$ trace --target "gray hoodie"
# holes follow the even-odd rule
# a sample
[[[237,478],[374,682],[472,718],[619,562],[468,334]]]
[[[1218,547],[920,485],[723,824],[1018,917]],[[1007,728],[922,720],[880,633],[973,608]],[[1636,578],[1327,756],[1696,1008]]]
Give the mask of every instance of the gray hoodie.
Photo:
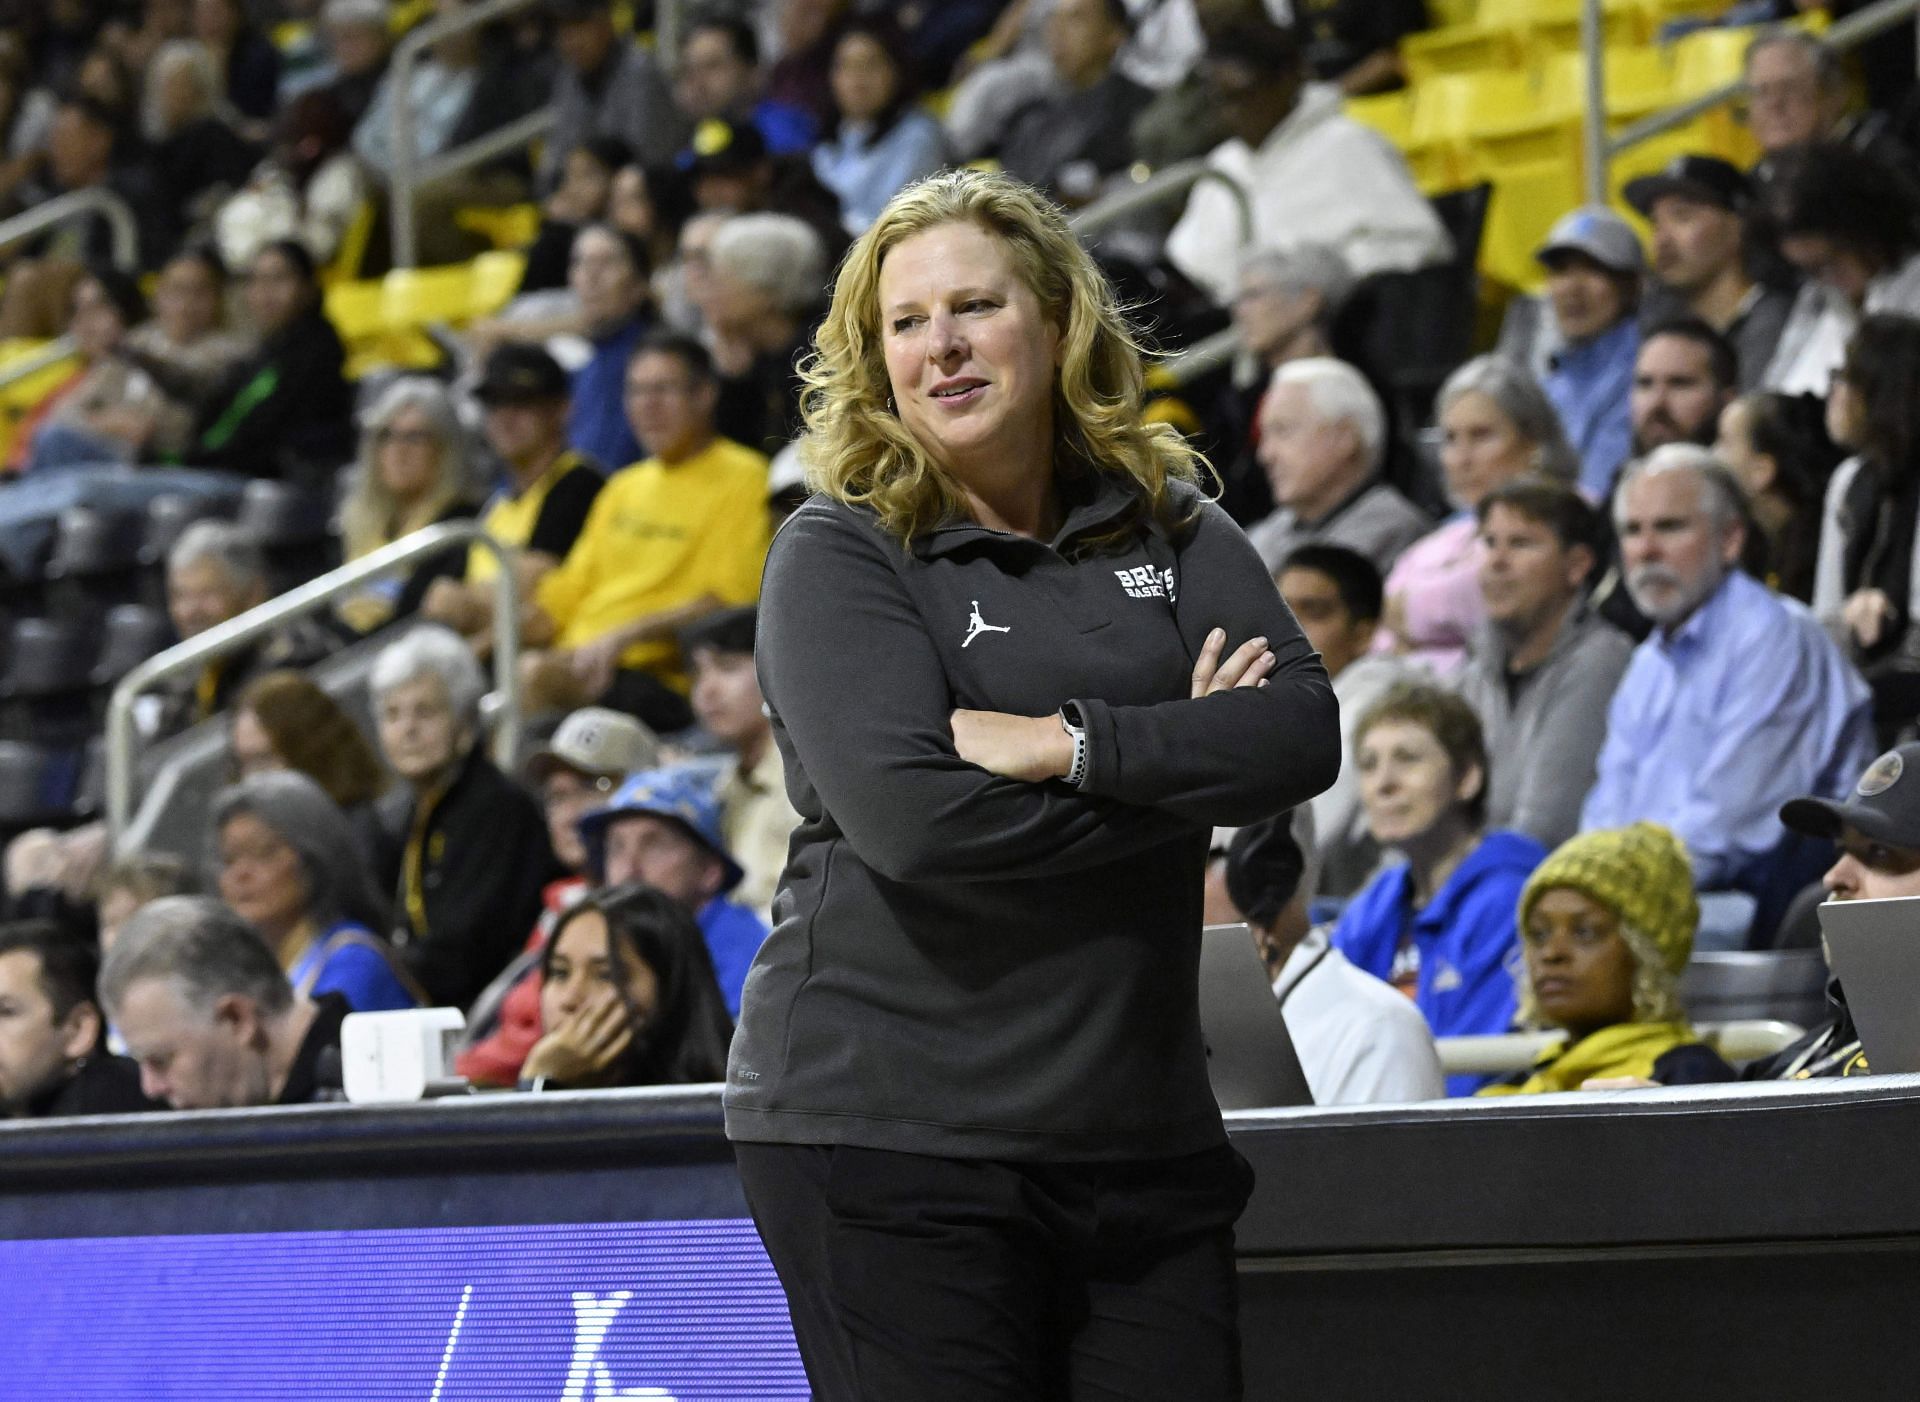
[[[1340,756],[1335,702],[1325,674],[1241,530],[1219,509],[1180,489],[1199,515],[1185,532],[1138,526],[1120,550],[1076,556],[1074,540],[1137,509],[1132,487],[1105,475],[1069,494],[1065,524],[1050,544],[955,522],[900,545],[865,512],[816,496],[785,524],[770,552],[760,605],[759,674],[799,815],[771,933],[747,979],[725,1094],[728,1132],[735,1140],[842,1144],[964,1157],[1108,1160],[1183,1155],[1224,1142],[1198,1023],[1196,983],[1203,866],[1214,825],[1241,825],[1308,800],[1333,780]],[[998,778],[956,756],[949,719],[955,707],[1047,716],[1077,699],[1089,730],[1090,764],[1081,789]],[[1192,660],[1215,625],[1235,644],[1264,633],[1279,659],[1269,686],[1188,699]]]

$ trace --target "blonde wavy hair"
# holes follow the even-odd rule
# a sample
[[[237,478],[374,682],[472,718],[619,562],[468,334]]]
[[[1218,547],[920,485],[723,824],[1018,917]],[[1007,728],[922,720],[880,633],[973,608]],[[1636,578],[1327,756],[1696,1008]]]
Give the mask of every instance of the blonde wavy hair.
[[[1054,387],[1054,468],[1069,475],[1104,473],[1129,479],[1140,488],[1144,513],[1175,529],[1190,518],[1170,492],[1173,482],[1196,482],[1204,460],[1171,425],[1143,422],[1145,355],[1106,279],[1073,234],[1060,210],[1030,187],[1003,175],[963,169],[935,174],[902,190],[851,248],[840,267],[814,352],[800,365],[807,436],[801,449],[809,487],[842,502],[871,509],[888,532],[904,542],[948,519],[968,515],[964,492],[893,412],[881,325],[879,284],[883,262],[894,246],[915,235],[945,224],[972,224],[1005,243],[1020,279],[1061,331],[1062,362]],[[1093,550],[1131,535],[1138,520],[1084,543]]]

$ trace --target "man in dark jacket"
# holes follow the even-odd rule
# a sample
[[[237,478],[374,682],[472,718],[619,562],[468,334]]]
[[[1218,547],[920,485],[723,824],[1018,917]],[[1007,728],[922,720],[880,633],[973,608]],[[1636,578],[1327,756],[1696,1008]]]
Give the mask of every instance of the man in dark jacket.
[[[93,994],[99,964],[92,947],[48,921],[24,921],[0,927],[0,1107],[14,1118],[129,1113],[157,1108],[141,1093],[139,1069],[132,1061],[107,1053],[104,1044],[105,1020]]]
[[[328,993],[311,999],[294,992],[275,957],[252,928],[215,899],[183,896],[163,898],[144,907],[125,924],[100,974],[100,999],[140,1067],[142,1089],[179,1110],[300,1104],[328,1098],[338,1089],[340,1027],[349,1009],[343,996]]]
[[[1879,900],[1920,896],[1920,744],[1909,743],[1880,756],[1865,770],[1852,794],[1842,802],[1809,797],[1789,801],[1780,811],[1781,822],[1796,833],[1836,844],[1840,855],[1822,879],[1830,900]],[[1865,1075],[1870,1069],[1840,983],[1836,978],[1827,989],[1835,1011],[1831,1019],[1779,1053],[1742,1068],[1742,1078],[1752,1080],[1800,1079]]]

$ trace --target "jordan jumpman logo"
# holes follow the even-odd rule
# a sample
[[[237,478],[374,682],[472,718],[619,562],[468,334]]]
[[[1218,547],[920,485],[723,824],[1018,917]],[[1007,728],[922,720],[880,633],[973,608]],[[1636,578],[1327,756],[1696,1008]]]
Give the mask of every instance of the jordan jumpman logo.
[[[970,618],[968,633],[962,644],[963,649],[983,634],[989,632],[1010,633],[1010,627],[1006,626],[991,625],[985,622],[980,614],[978,602],[972,600],[972,612]]]

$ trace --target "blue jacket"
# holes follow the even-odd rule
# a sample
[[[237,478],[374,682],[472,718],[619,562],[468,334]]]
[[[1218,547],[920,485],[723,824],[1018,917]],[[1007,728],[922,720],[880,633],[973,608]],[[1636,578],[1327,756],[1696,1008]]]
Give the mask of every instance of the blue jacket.
[[[705,939],[715,976],[730,1015],[738,1019],[742,991],[748,969],[768,933],[768,927],[753,910],[717,894],[699,911],[696,918]]]
[[[1620,467],[1631,454],[1633,435],[1630,410],[1630,395],[1641,335],[1636,317],[1629,314],[1612,328],[1586,341],[1568,344],[1556,356],[1541,385],[1558,413],[1569,441],[1582,459],[1578,485],[1591,501],[1606,502]]]
[[[1435,1037],[1506,1033],[1516,1012],[1516,971],[1520,957],[1516,927],[1517,902],[1527,878],[1548,853],[1540,843],[1517,832],[1489,832],[1423,909],[1413,912],[1411,871],[1404,863],[1381,872],[1345,907],[1331,941],[1355,965],[1384,980],[1390,977],[1396,949],[1409,925],[1421,959],[1415,1000]],[[1471,1094],[1484,1078],[1456,1075],[1448,1078],[1449,1095]]]
[[[603,339],[593,339],[593,356],[573,373],[568,424],[568,446],[607,465],[610,471],[633,464],[645,456],[625,413],[624,378],[633,349],[652,326],[643,313]]]

